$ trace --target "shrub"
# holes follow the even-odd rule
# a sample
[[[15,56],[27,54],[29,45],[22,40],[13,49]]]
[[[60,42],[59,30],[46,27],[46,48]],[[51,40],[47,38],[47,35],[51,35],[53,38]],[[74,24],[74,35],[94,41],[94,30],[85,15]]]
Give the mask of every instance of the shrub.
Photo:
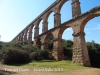
[[[89,50],[89,54],[91,65],[91,66],[96,67],[100,67],[100,53],[95,51],[96,50]]]
[[[63,59],[67,60],[65,59],[69,60],[72,60],[72,49],[62,49],[64,50],[64,54],[65,58]]]
[[[32,60],[38,60],[38,58],[39,54],[36,52],[32,52],[31,54],[30,52],[29,58]]]
[[[27,63],[29,60],[29,56],[28,52],[27,52],[23,50],[13,48],[9,48],[3,55],[3,63],[8,64],[20,64]]]
[[[38,50],[38,51],[30,53],[29,57],[30,57],[31,60],[48,60],[53,59],[52,55],[48,52],[50,51],[44,50]]]
[[[42,50],[41,49],[40,54],[44,59],[49,60],[53,59],[52,53],[51,55],[49,51],[50,50]]]
[[[2,51],[0,51],[0,62],[2,59]]]
[[[5,45],[6,43],[0,41],[0,50],[2,50],[2,49]]]
[[[24,50],[30,53],[32,52],[36,52],[38,50],[37,46],[28,45],[24,45],[22,46],[23,50]]]

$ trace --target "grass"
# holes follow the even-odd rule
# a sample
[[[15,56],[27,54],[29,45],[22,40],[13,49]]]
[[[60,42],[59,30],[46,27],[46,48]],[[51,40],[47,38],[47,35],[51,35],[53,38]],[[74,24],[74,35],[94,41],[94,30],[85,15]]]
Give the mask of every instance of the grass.
[[[42,60],[40,61],[33,61],[27,64],[21,65],[17,66],[19,65],[14,66],[10,65],[7,66],[14,68],[24,68],[22,69],[26,68],[31,69],[37,68],[35,69],[41,69],[45,68],[49,69],[50,68],[54,70],[55,69],[63,69],[63,71],[67,71],[76,70],[85,69],[89,67],[85,67],[81,65],[73,63],[70,61],[64,61],[66,60],[58,61],[46,60]]]

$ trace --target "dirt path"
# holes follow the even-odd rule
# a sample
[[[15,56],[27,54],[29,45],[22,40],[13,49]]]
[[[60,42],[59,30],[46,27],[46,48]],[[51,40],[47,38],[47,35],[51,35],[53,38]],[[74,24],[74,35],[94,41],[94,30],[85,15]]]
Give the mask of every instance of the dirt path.
[[[14,70],[14,68],[11,68],[7,66],[3,65],[0,65],[0,75],[12,75],[10,74],[15,75],[100,75],[100,69],[96,68],[90,68],[79,70],[73,70],[69,72],[65,72],[61,71],[63,72],[59,71],[61,72],[51,71],[52,72],[48,71],[50,72],[46,71],[36,71],[33,69],[18,69],[18,68]],[[13,69],[13,71],[11,70]]]

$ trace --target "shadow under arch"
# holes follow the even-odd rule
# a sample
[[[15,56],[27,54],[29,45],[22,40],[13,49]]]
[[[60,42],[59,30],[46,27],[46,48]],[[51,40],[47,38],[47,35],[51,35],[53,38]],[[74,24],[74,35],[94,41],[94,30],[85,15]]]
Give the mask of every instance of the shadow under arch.
[[[97,45],[99,45],[100,45],[100,44],[98,44],[93,41],[92,42],[88,42],[86,43],[87,45],[88,52],[90,60],[91,66],[93,67],[100,68],[100,52],[97,52],[97,50],[98,46]],[[96,14],[92,14],[86,17],[82,22],[80,28],[80,29],[83,33],[85,31],[85,27],[89,21],[99,16],[100,18],[100,13],[94,13]],[[95,48],[95,47],[96,45],[96,48],[97,49],[95,49],[94,50],[93,48],[93,44],[94,46],[94,47]],[[90,45],[92,44],[92,46]],[[90,47],[91,46],[91,49]]]
[[[36,41],[36,45],[40,50],[41,46],[41,39],[39,37]]]
[[[47,34],[44,41],[45,41],[47,49],[49,49],[51,52],[53,49],[53,43],[54,37],[52,33],[48,33],[50,34]]]

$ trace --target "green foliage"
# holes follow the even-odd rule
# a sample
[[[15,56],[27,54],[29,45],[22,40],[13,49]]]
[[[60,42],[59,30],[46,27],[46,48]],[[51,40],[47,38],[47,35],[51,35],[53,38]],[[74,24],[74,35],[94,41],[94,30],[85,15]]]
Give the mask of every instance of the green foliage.
[[[89,53],[90,61],[92,66],[96,67],[100,67],[100,44],[98,44],[93,41],[91,42],[87,42],[87,46]]]
[[[22,49],[30,53],[33,52],[37,51],[38,49],[38,47],[36,46],[28,45],[24,45],[23,44]]]
[[[51,52],[53,49],[53,40],[48,40],[48,48]]]
[[[52,54],[50,54],[49,50],[42,50],[41,49],[40,54],[45,60],[52,60],[53,58]]]
[[[1,47],[0,54],[0,62],[2,60],[3,63],[8,64],[20,64],[28,62],[31,60],[39,60],[48,59],[52,59],[52,57],[49,53],[49,49],[48,51],[46,50],[40,50],[38,46],[28,45],[27,43],[23,42],[13,42],[3,43],[4,42],[0,43]]]
[[[53,59],[52,54],[51,56],[48,50],[38,50],[38,51],[30,53],[29,57],[30,57],[31,60],[48,60]]]
[[[100,52],[100,44],[96,43],[93,41],[91,42],[87,42],[87,47],[89,50],[93,50],[97,52],[97,53]]]
[[[29,58],[32,60],[37,60],[38,58],[38,53],[36,52],[32,52],[31,54],[30,52]]]
[[[52,51],[53,49],[53,42],[54,38],[52,34],[48,39],[48,47],[49,51]]]
[[[96,41],[90,41],[92,42],[87,42],[86,44],[88,49],[90,60],[92,66],[95,67],[100,67],[100,44],[96,43],[94,42]],[[68,59],[71,60],[72,59],[72,55],[73,43],[71,40],[63,40],[63,46],[64,54],[66,58],[64,59]]]
[[[13,48],[9,48],[8,50],[3,53],[3,57],[2,62],[5,64],[20,64],[27,63],[29,60],[29,56],[28,52],[27,52],[23,50]]]
[[[2,48],[7,44],[5,43],[0,41],[0,50],[2,50]]]
[[[48,41],[49,50],[40,50],[40,46],[36,46],[30,45],[26,42],[10,42],[6,43],[4,42],[0,42],[0,61],[2,60],[3,62],[9,64],[20,63],[20,64],[25,62],[29,62],[29,60],[48,60],[53,59],[51,50],[53,50],[53,37],[51,37]],[[86,42],[89,53],[90,61],[92,66],[95,66],[100,67],[100,44],[96,43],[93,41],[91,42],[87,42],[87,44]],[[63,45],[62,43],[63,47],[63,49],[64,51],[63,50],[65,57],[65,59],[70,60],[72,59],[73,41],[69,40],[63,40]]]
[[[64,40],[63,38],[63,48],[67,49],[71,49],[72,50],[73,45],[73,41],[69,40]]]
[[[63,38],[63,49],[65,57],[65,59],[70,60],[72,60],[72,53],[73,45],[73,41],[69,40],[64,40]]]

